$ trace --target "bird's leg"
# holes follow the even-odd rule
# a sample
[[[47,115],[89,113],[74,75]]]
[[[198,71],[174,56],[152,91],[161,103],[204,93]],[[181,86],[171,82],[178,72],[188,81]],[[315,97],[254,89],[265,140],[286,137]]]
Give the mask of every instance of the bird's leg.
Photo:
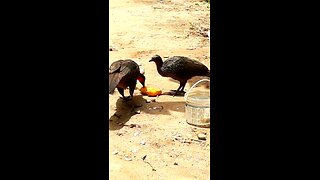
[[[179,94],[180,96],[180,94],[184,95],[185,92],[183,91],[186,84],[186,82],[181,82],[179,88],[178,88],[173,96],[173,97]]]
[[[185,93],[184,90],[186,83],[187,82],[184,82],[180,90],[180,92]]]
[[[181,82],[180,85],[176,91],[175,92],[173,96],[173,97],[176,96],[179,91],[179,90],[182,86],[181,87]]]
[[[122,98],[126,97],[124,95],[124,89],[117,87],[118,92],[124,97]]]
[[[133,95],[135,88],[136,84],[133,84],[129,86],[129,89],[130,97],[127,98],[133,99]]]
[[[130,100],[130,97],[125,97],[124,94],[124,89],[122,88],[118,88],[117,86],[118,92],[124,97],[122,99],[125,101]]]

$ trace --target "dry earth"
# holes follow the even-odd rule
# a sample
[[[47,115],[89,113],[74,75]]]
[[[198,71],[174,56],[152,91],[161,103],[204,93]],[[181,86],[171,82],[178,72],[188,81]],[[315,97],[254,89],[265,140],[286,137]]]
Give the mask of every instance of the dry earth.
[[[109,98],[109,176],[111,180],[117,180],[182,179],[198,179],[205,180],[210,178],[210,128],[201,128],[187,124],[185,114],[185,101],[183,96],[174,97],[167,95],[156,97],[141,96],[139,89],[142,85],[138,83],[133,100],[126,103],[121,100],[117,89]],[[159,88],[164,92],[177,89],[179,85],[177,81],[160,76],[157,72],[155,64],[147,62],[153,55],[158,54],[164,58],[175,55],[183,55],[197,60],[210,67],[210,47],[207,35],[210,25],[210,6],[207,2],[198,0],[109,0],[109,29],[110,37],[109,41],[110,49],[109,54],[110,64],[116,60],[128,58],[137,61],[145,71],[146,81],[146,86]],[[205,77],[197,77],[190,80],[185,89],[186,92],[198,80]],[[207,139],[203,141],[198,140],[198,133],[206,134]],[[157,101],[147,103],[146,100],[153,100]],[[127,89],[124,95],[129,95]],[[204,88],[209,85],[204,84]],[[140,111],[140,115],[135,113]]]

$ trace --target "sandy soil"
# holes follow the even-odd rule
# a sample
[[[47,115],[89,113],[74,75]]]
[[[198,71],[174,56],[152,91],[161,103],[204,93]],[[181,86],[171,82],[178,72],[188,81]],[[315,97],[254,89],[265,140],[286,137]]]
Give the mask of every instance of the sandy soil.
[[[109,166],[110,180],[171,179],[210,179],[210,128],[201,128],[187,124],[185,114],[185,97],[164,95],[157,97],[142,96],[138,89],[142,87],[138,82],[133,101],[123,102],[117,90],[109,98],[109,155],[110,159]],[[210,67],[210,47],[208,38],[206,34],[210,26],[210,4],[197,0],[110,0],[109,18],[110,36],[109,43],[111,50],[109,52],[110,64],[116,60],[128,58],[137,61],[145,71],[146,81],[146,86],[159,88],[164,92],[177,89],[179,85],[177,81],[160,76],[157,71],[154,63],[148,62],[153,55],[158,54],[163,58],[175,55],[183,55],[197,60]],[[185,91],[189,90],[196,81],[205,77],[195,77],[188,82]],[[197,136],[200,133],[206,134],[206,140],[200,141]],[[156,100],[148,103],[145,100]],[[129,95],[128,89],[124,95]],[[205,89],[208,84],[203,83]]]

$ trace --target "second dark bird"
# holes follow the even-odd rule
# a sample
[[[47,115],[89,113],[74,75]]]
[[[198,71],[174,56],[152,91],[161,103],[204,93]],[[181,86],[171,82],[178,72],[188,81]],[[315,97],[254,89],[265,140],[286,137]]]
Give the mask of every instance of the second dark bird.
[[[128,100],[132,99],[136,84],[138,79],[144,88],[145,84],[145,77],[144,75],[140,73],[139,65],[135,62],[133,60],[127,59],[125,60],[119,60],[112,63],[109,68],[109,94],[111,94],[114,92],[115,88],[117,88],[119,92],[123,97],[124,100]],[[124,91],[129,86],[129,90],[130,96],[126,97],[124,95]]]
[[[155,62],[157,69],[158,72],[161,76],[166,77],[170,77],[180,82],[180,85],[176,91],[174,95],[174,96],[178,94],[179,93],[185,93],[183,90],[188,80],[195,76],[205,76],[210,77],[210,70],[203,64],[195,60],[182,56],[173,56],[169,58],[163,62],[162,58],[158,55],[154,55],[149,62]]]

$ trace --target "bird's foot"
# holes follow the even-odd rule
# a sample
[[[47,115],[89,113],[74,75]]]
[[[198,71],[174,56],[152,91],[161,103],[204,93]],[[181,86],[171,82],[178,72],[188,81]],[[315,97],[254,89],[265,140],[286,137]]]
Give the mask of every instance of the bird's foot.
[[[133,97],[129,96],[125,97],[125,96],[122,97],[123,101],[127,102],[125,101],[129,101],[133,99]]]
[[[184,91],[180,91],[172,90],[168,92],[164,92],[160,95],[172,95],[173,97],[176,96],[184,96],[185,92]]]
[[[185,96],[183,95],[187,92],[182,91],[172,90],[173,96],[173,97],[176,96]]]

